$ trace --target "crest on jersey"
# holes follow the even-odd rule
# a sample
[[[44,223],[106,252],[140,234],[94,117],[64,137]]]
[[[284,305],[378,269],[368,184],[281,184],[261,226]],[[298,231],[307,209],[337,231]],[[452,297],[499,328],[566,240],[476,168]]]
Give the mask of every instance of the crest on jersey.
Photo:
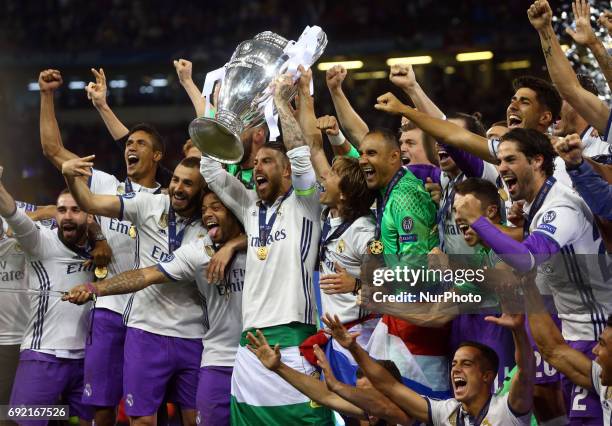
[[[125,191],[122,183],[121,183],[117,186],[116,193],[117,191],[117,195],[124,195],[125,193]]]
[[[215,251],[212,245],[206,245],[204,248],[205,253],[210,257],[212,258],[214,256],[215,252]]]
[[[168,216],[166,213],[162,213],[162,214],[159,221],[159,226],[162,228],[167,228],[168,224]]]
[[[401,225],[404,232],[409,232],[412,230],[414,223],[412,218],[408,216],[407,216],[403,218]]]
[[[555,220],[556,216],[556,215],[555,211],[551,211],[553,210],[549,211],[544,214],[542,219],[543,223],[547,224],[550,223]]]
[[[132,407],[134,403],[133,395],[132,394],[128,394],[126,397],[126,404]]]
[[[344,240],[340,239],[337,245],[337,249],[338,253],[343,253],[345,249],[345,244]]]
[[[607,386],[606,389],[605,400],[609,400],[612,399],[612,387]]]
[[[90,397],[92,394],[92,389],[91,384],[87,383],[84,388],[84,392],[85,396]]]

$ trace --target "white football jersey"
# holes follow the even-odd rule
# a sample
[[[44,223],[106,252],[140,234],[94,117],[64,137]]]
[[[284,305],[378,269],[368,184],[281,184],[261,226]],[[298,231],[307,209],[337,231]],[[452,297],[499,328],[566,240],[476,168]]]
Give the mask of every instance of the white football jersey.
[[[200,338],[204,337],[203,308],[196,286],[190,281],[181,281],[170,285],[160,285],[150,286],[131,295],[124,314],[127,326],[140,329],[152,333],[167,336],[186,338]],[[136,267],[141,268],[152,266],[171,258],[172,254],[169,245],[169,217],[170,199],[167,194],[151,194],[141,192],[122,195],[120,198],[122,207],[121,220],[129,220],[135,227],[135,240],[137,256]],[[206,234],[200,217],[184,218],[176,215],[176,233],[184,232],[182,243],[186,244],[199,238],[203,238]]]
[[[465,241],[463,234],[456,223],[456,216],[450,204],[454,198],[454,186],[468,178],[462,173],[452,180],[446,172],[441,172],[441,178],[442,194],[440,202],[440,208],[444,213],[442,225],[439,229],[441,250],[448,254],[463,255],[475,254],[477,247],[470,247]],[[483,162],[483,170],[480,178],[485,179],[496,185],[499,175],[495,166],[487,162]]]
[[[4,292],[0,297],[0,345],[16,345],[21,344],[29,317],[30,297],[24,293],[16,293]],[[28,289],[28,283],[26,275],[25,260],[25,255],[15,238],[0,237],[0,286],[6,289],[24,290]]]
[[[591,375],[593,386],[593,390],[599,395],[601,406],[603,413],[603,425],[612,425],[612,386],[605,386],[601,384],[601,379],[600,375],[602,370],[600,365],[596,362],[592,360]]]
[[[508,401],[509,394],[499,396],[492,395],[486,415],[478,425],[513,426],[526,426],[530,425],[531,417],[531,412],[517,416],[510,407]],[[460,408],[461,403],[453,398],[445,400],[437,400],[426,398],[429,408],[431,424],[435,426],[454,426],[459,424],[459,417],[463,416],[463,424],[467,426],[475,426],[472,419]]]
[[[88,259],[88,252],[77,253],[65,246],[58,237],[58,229],[52,230],[36,225],[22,212],[18,211],[7,221],[15,233],[15,237],[25,253],[28,270],[28,284],[30,289],[37,290],[42,293],[31,298],[28,323],[21,347],[22,351],[28,349],[53,354],[60,357],[83,358],[89,320],[90,303],[79,306],[61,301],[61,295],[50,291],[68,291],[75,286],[91,281],[93,277],[93,264],[86,267],[83,263]]]
[[[243,292],[243,329],[260,328],[297,322],[304,324],[314,324],[315,301],[313,297],[312,281],[317,259],[318,244],[320,236],[320,213],[319,192],[314,189],[307,194],[298,195],[294,190],[284,200],[280,209],[282,196],[266,209],[266,224],[276,211],[277,217],[266,242],[267,255],[265,260],[260,260],[257,255],[257,250],[260,246],[259,225],[259,216],[260,202],[255,191],[247,190],[241,182],[222,168],[221,164],[202,156],[201,172],[209,186],[221,200],[242,222],[248,237],[245,286]]]
[[[129,231],[132,225],[129,221],[120,221],[120,219],[97,216],[97,220],[105,237],[113,253],[111,261],[108,265],[108,279],[125,271],[133,269],[137,257],[135,239],[129,236]],[[126,185],[131,186],[132,192],[142,192],[155,193],[161,188],[158,184],[156,188],[147,188],[133,182],[121,182],[114,176],[93,168],[93,172],[88,181],[91,192],[95,194],[110,195],[121,195],[126,193]],[[129,295],[115,295],[102,298],[96,303],[96,308],[104,308],[122,314],[125,310]]]
[[[373,216],[369,215],[356,219],[339,237],[329,241],[323,250],[323,256],[320,260],[320,276],[336,273],[335,263],[346,269],[351,276],[359,279],[361,264],[364,257],[368,252],[368,243],[374,239],[376,223]],[[321,302],[323,311],[319,314],[329,313],[337,315],[343,323],[354,321],[365,317],[369,313],[356,304],[357,296],[350,293],[336,294],[326,294],[321,290]],[[327,236],[333,236],[334,231],[343,223],[342,218],[338,217],[333,218],[328,215],[323,221],[322,228],[325,219],[329,220],[331,227]]]
[[[170,279],[178,281],[189,281],[194,280],[202,297],[204,306],[204,320],[207,330],[203,339],[204,350],[202,355],[201,366],[233,366],[242,331],[242,293],[245,275],[246,253],[242,251],[236,255],[226,274],[227,282],[222,285],[209,284],[206,278],[208,265],[210,261],[209,251],[213,246],[208,236],[181,247],[175,251],[172,258],[159,264],[158,268],[166,274]]]
[[[560,252],[538,266],[536,281],[544,294],[547,287],[551,290],[559,318],[562,320],[562,330],[564,338],[569,341],[584,340],[596,340],[605,326],[608,314],[612,312],[612,296],[610,292],[612,264],[610,256],[605,254],[605,247],[598,230],[593,221],[593,216],[589,208],[576,192],[570,188],[557,182],[553,185],[539,210],[534,216],[530,226],[530,233],[538,232],[553,240],[560,248]],[[529,214],[531,204],[525,203],[524,211]]]

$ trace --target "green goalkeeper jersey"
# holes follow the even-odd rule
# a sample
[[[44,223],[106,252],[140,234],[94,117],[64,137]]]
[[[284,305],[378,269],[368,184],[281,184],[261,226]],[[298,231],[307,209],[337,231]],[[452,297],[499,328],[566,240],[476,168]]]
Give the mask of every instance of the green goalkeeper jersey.
[[[392,254],[411,257],[412,255],[416,257],[428,254],[430,250],[438,245],[438,234],[435,228],[436,222],[436,207],[422,183],[413,173],[406,169],[404,175],[393,188],[389,196],[382,215],[380,237],[384,247],[383,254]],[[387,187],[380,190],[383,197],[386,192]]]
[[[253,169],[243,169],[237,164],[228,164],[227,167],[227,171],[231,174],[239,179],[247,189],[255,189],[255,184],[253,174]]]

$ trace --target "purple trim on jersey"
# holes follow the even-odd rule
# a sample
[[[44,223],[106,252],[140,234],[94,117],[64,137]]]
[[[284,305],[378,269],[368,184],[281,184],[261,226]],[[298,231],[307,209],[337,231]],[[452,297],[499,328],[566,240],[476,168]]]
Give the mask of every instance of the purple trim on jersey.
[[[122,196],[118,196],[120,203],[120,208],[118,218],[121,221],[125,220],[124,219],[124,204]]]
[[[456,164],[459,169],[463,172],[466,177],[474,177],[481,178],[484,170],[484,164],[483,160],[463,150],[447,145],[443,145],[445,150]]]
[[[156,266],[157,270],[161,272],[168,278],[172,281],[174,282],[179,281],[172,276],[165,270],[161,264],[157,264]]]
[[[570,177],[575,188],[579,194],[584,200],[593,213],[612,221],[612,186],[600,175],[594,171],[590,164],[585,161],[576,168],[567,170]]]
[[[408,164],[407,167],[413,174],[425,184],[428,177],[435,183],[441,184],[440,183],[441,170],[439,167],[429,164],[413,164],[415,165]]]
[[[518,242],[503,233],[485,218],[482,216],[470,226],[475,230],[483,241],[487,245],[505,262],[514,268],[522,272],[526,272],[549,258],[554,254],[559,252],[560,248],[556,242],[543,233],[538,232],[534,232],[527,237],[523,242]],[[535,258],[535,265],[532,257]]]

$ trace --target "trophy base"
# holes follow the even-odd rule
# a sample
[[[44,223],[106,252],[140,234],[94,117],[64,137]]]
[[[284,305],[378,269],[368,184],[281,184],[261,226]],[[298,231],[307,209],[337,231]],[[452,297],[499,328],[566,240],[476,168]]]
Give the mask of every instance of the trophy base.
[[[201,151],[203,155],[225,164],[234,164],[239,163],[244,154],[244,147],[239,137],[226,126],[222,123],[215,119],[203,117],[199,117],[192,121],[189,126],[189,134],[194,145]]]

